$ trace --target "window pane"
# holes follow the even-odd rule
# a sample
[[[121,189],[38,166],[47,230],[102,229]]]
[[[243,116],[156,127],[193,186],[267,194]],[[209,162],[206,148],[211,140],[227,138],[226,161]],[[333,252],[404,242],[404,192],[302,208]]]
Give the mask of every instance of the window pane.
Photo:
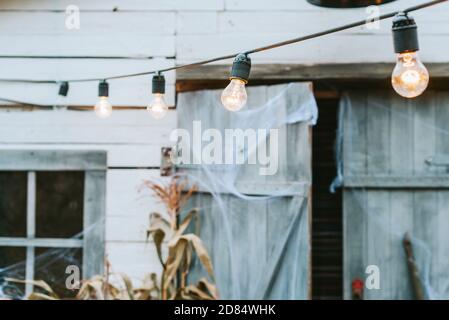
[[[0,297],[5,297],[15,299],[21,298],[24,294],[25,290],[25,285],[11,282],[6,282],[4,278],[14,278],[23,280],[25,277],[25,268],[26,252],[26,248],[22,247],[0,247]]]
[[[36,237],[59,238],[69,238],[74,236],[82,231],[83,221],[84,176],[84,172],[37,172],[36,177]]]
[[[76,248],[50,249],[46,248],[36,248],[35,271],[35,279],[44,281],[62,298],[70,298],[76,296],[78,290],[76,289],[69,290],[66,286],[66,281],[68,277],[74,274],[73,271],[66,273],[67,267],[72,266],[77,267],[79,271],[80,279],[78,280],[82,280],[82,248]]]
[[[27,188],[27,172],[0,172],[0,237],[26,237],[26,210]]]

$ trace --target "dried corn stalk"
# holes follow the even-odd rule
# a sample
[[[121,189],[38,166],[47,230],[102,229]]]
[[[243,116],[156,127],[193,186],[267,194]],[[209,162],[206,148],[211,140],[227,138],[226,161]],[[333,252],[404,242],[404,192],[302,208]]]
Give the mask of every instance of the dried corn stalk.
[[[160,289],[158,286],[157,276],[153,273],[146,276],[141,287],[134,288],[131,281],[127,275],[120,273],[117,275],[121,283],[111,284],[108,280],[109,276],[95,276],[88,280],[83,281],[82,285],[78,293],[74,299],[79,300],[156,300],[160,295]],[[9,278],[6,281],[18,283],[29,283],[42,292],[33,292],[26,298],[29,300],[61,300],[62,298],[58,296],[46,282],[42,281],[21,280]]]
[[[213,268],[211,260],[204,245],[199,237],[192,233],[184,234],[192,221],[198,222],[198,211],[194,209],[187,213],[184,219],[180,222],[179,218],[182,207],[196,190],[193,186],[187,192],[183,191],[187,185],[187,181],[182,181],[177,177],[173,177],[168,185],[158,184],[147,180],[144,185],[152,190],[157,197],[165,204],[169,215],[168,219],[157,213],[151,213],[150,218],[150,226],[147,232],[147,236],[152,238],[156,247],[158,257],[163,269],[161,277],[159,282],[156,274],[152,273],[145,277],[141,287],[134,288],[131,279],[124,273],[117,274],[120,284],[115,281],[113,285],[110,281],[110,264],[106,261],[106,274],[94,276],[93,278],[83,281],[75,299],[80,300],[145,300],[162,299],[211,300],[218,299],[218,292],[216,287],[205,278],[200,279],[197,284],[188,284],[188,275],[194,252],[211,279],[213,279]],[[27,298],[31,300],[57,300],[61,299],[45,281],[32,281],[13,279],[9,278],[5,281],[20,283],[29,283],[40,291],[31,293]],[[166,241],[168,249],[168,255],[164,258],[163,251],[164,241]]]
[[[169,214],[167,218],[157,213],[150,214],[150,226],[147,232],[147,236],[152,238],[156,247],[158,257],[163,269],[160,286],[161,290],[161,299],[201,299],[210,300],[218,298],[218,293],[216,287],[205,278],[201,279],[197,284],[188,284],[188,275],[194,252],[211,279],[213,279],[213,268],[212,263],[207,251],[200,238],[193,233],[185,234],[186,230],[194,219],[198,222],[198,209],[193,209],[187,213],[184,219],[180,222],[180,213],[183,206],[197,189],[192,187],[184,191],[188,184],[186,180],[182,181],[179,177],[173,177],[168,184],[160,184],[150,181],[146,181],[144,185],[152,190],[157,198],[165,205]],[[162,255],[164,240],[167,242],[168,253],[166,258]]]

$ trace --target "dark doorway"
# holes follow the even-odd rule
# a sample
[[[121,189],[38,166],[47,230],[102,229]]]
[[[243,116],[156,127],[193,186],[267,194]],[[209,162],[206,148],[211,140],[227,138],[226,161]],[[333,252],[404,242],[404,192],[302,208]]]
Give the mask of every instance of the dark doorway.
[[[328,98],[317,98],[319,110],[319,120],[313,128],[313,153],[312,170],[313,174],[312,195],[312,299],[342,299],[342,200],[340,188],[333,194],[329,192],[329,187],[336,174],[335,151],[335,146],[338,118],[338,106],[339,100],[336,96]]]

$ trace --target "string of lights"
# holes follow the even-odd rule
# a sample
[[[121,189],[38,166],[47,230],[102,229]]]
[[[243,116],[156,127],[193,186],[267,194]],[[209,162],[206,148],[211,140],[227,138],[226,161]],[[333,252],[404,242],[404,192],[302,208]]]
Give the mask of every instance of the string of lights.
[[[5,79],[0,78],[0,82],[30,83],[41,84],[59,84],[59,96],[67,96],[70,83],[85,82],[99,82],[98,93],[99,99],[94,108],[98,117],[106,118],[112,114],[112,106],[108,100],[109,92],[108,81],[119,79],[149,75],[153,75],[152,84],[153,101],[148,105],[148,111],[157,119],[161,118],[167,113],[168,107],[164,101],[165,85],[165,79],[163,73],[174,70],[195,68],[203,65],[234,58],[230,76],[230,83],[223,92],[221,100],[225,108],[231,111],[238,111],[246,104],[247,96],[245,88],[250,76],[251,62],[249,55],[328,35],[361,26],[372,21],[360,20],[355,22],[322,31],[253,49],[240,53],[230,54],[192,63],[174,66],[169,68],[98,78],[84,78],[60,80]],[[423,93],[427,87],[429,80],[429,73],[419,59],[417,52],[419,48],[416,22],[408,13],[449,1],[449,0],[433,0],[398,11],[388,13],[378,16],[375,20],[382,20],[393,18],[393,24],[392,29],[395,51],[397,55],[397,62],[392,74],[392,85],[396,92],[402,96],[409,98],[413,98]],[[30,103],[22,103],[26,105],[35,105]],[[0,99],[4,101],[9,99]],[[37,107],[43,107],[36,104]]]

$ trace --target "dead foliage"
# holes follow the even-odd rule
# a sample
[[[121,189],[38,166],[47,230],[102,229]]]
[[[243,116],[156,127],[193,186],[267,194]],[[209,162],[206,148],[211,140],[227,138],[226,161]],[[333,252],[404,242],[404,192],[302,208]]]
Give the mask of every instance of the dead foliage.
[[[168,215],[157,213],[150,214],[150,223],[147,233],[147,239],[153,240],[163,272],[159,278],[155,273],[148,274],[143,280],[140,287],[134,287],[130,278],[124,273],[110,273],[110,264],[106,261],[105,275],[98,275],[82,282],[75,299],[80,300],[151,300],[155,299],[210,300],[218,299],[218,290],[208,279],[214,280],[212,261],[201,239],[194,233],[185,233],[194,220],[196,222],[195,227],[197,234],[199,229],[198,218],[198,209],[192,209],[181,218],[181,210],[191,196],[196,190],[196,186],[188,187],[187,181],[175,176],[166,184],[149,181],[144,182],[143,187],[148,189],[166,206]],[[41,280],[29,281],[10,278],[6,281],[20,283],[31,283],[36,290],[26,298],[30,300],[62,300],[47,283]],[[201,264],[209,277],[203,277],[196,283],[190,283],[188,277],[192,261],[196,257]],[[110,281],[112,275],[114,280]]]

